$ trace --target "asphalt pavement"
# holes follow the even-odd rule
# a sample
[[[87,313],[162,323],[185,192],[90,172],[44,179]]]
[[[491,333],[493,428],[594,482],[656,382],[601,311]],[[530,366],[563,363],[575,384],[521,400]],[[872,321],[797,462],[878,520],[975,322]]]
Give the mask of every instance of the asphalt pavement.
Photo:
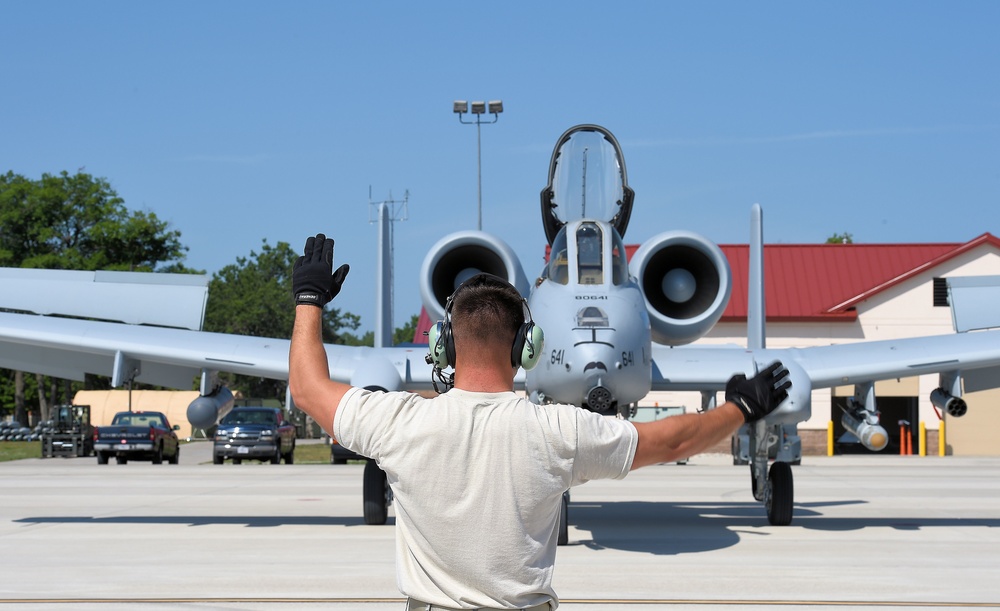
[[[733,466],[727,456],[702,455],[683,465],[660,465],[636,471],[622,481],[591,482],[572,491],[569,544],[558,550],[554,584],[566,611],[661,609],[927,609],[1000,608],[1000,458],[867,456],[807,458],[794,469],[796,501],[792,525],[774,528],[750,492],[749,468]],[[185,444],[179,465],[142,463],[97,465],[94,458],[29,459],[0,464],[0,609],[64,610],[348,610],[375,611],[404,609],[394,578],[394,513],[387,526],[367,526],[362,519],[362,465],[212,464],[209,442]]]

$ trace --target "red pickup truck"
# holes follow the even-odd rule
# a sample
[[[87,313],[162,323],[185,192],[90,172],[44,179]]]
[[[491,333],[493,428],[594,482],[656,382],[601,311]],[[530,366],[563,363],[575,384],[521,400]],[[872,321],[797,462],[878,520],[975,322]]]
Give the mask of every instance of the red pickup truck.
[[[175,431],[180,429],[179,425],[171,426],[164,414],[159,412],[129,412],[116,413],[111,425],[94,428],[94,450],[99,464],[107,464],[109,457],[114,456],[118,464],[125,464],[130,460],[150,460],[155,464],[161,464],[165,458],[171,464],[177,464],[179,460],[179,442]]]

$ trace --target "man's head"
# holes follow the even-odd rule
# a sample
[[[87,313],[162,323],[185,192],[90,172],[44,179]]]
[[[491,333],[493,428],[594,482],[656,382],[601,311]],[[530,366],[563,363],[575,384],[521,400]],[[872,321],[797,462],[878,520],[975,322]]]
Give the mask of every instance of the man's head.
[[[513,286],[498,277],[488,274],[479,274],[464,282],[449,299],[444,320],[434,325],[428,334],[431,344],[427,362],[441,369],[463,362],[483,365],[503,363],[502,357],[506,356],[509,366],[530,369],[538,362],[544,339],[541,331],[525,313],[527,308],[524,300]]]
[[[517,334],[525,320],[523,299],[516,289],[509,283],[493,275],[484,273],[470,278],[457,289],[452,298],[451,309],[451,321],[456,353],[461,354],[463,349],[471,350],[473,346],[496,349],[508,349],[514,342]]]

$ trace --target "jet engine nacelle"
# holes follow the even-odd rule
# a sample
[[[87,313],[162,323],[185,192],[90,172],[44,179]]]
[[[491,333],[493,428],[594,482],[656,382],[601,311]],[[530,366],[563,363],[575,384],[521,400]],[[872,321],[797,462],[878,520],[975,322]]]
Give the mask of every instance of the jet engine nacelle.
[[[443,320],[447,299],[465,280],[481,272],[489,273],[508,280],[524,297],[528,294],[529,284],[517,256],[505,242],[489,234],[479,231],[464,231],[448,235],[431,247],[424,259],[421,271],[420,286],[422,303],[432,321]]]
[[[234,402],[234,398],[230,390],[225,387],[220,387],[209,395],[201,395],[189,404],[186,414],[192,427],[205,430],[215,425],[217,421],[232,409]]]
[[[673,345],[688,344],[706,335],[723,314],[732,290],[732,279],[728,260],[717,245],[701,236],[690,232],[674,231],[660,234],[643,243],[632,257],[629,265],[630,273],[638,279],[649,315],[653,340],[660,344]]]
[[[930,399],[932,404],[939,409],[954,417],[960,417],[966,414],[968,408],[965,400],[960,397],[956,397],[941,388],[938,388],[931,392]]]

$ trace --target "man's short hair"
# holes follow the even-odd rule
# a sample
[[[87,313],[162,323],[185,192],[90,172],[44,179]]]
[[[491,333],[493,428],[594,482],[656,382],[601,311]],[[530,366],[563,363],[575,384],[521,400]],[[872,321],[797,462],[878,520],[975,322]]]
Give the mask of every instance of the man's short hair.
[[[452,305],[451,320],[455,339],[470,339],[480,344],[497,343],[512,344],[518,331],[525,320],[523,299],[517,289],[508,282],[494,275],[483,273],[468,279],[455,293]]]

